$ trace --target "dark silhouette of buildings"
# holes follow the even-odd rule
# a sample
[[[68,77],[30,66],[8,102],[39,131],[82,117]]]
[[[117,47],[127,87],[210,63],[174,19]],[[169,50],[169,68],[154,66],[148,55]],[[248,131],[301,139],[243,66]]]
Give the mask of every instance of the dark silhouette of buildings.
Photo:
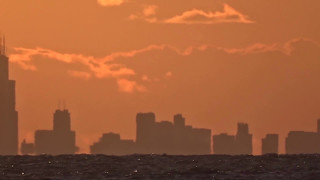
[[[211,150],[210,146],[211,138],[211,129],[202,129],[192,128],[192,126],[185,126],[185,118],[180,114],[174,115],[174,123],[168,122],[169,121],[156,122],[154,113],[138,113],[136,117],[137,128],[136,137],[137,148],[139,153],[148,154],[152,153],[159,154],[165,153],[168,154],[180,154],[184,155],[197,154],[210,154]]]
[[[219,135],[214,135],[213,138],[213,150],[214,154],[225,154],[232,155],[236,154],[235,147],[236,149],[235,140],[235,136],[226,134],[227,133],[223,133]]]
[[[22,155],[27,155],[34,154],[34,144],[32,143],[26,143],[26,142],[24,139],[23,142],[21,144],[21,151]]]
[[[320,153],[320,146],[319,142],[320,142],[319,136],[318,134],[313,132],[295,131],[290,131],[286,140],[286,153],[289,154],[307,154]]]
[[[121,140],[119,134],[112,133],[108,133],[106,134],[102,134],[104,135],[100,138],[99,142],[93,144],[90,148],[91,154],[99,154],[118,155],[123,155],[134,154],[132,153],[136,152],[136,146],[133,140]]]
[[[236,136],[236,144],[237,154],[252,154],[252,134],[249,134],[249,131],[248,124],[242,123],[238,123],[238,130]]]
[[[185,118],[180,114],[174,116],[174,123],[168,122],[169,121],[156,122],[155,115],[154,113],[138,113],[136,117],[137,128],[136,137],[136,142],[129,140],[121,140],[120,135],[112,133],[104,134],[102,138],[96,143],[91,146],[91,153],[98,154],[120,155],[137,153],[142,154],[164,154],[162,153],[171,154],[180,154],[184,155],[199,154],[210,154],[211,130],[207,129],[198,129],[185,125]]]
[[[318,123],[317,132],[313,132],[295,131],[291,131],[288,133],[288,137],[286,139],[286,153],[289,154],[309,154],[320,153],[320,120],[318,120]]]
[[[237,134],[234,136],[223,133],[218,135],[214,135],[213,138],[213,150],[214,154],[226,154],[230,155],[245,154],[252,154],[252,134],[249,134],[249,131],[248,124],[242,123],[238,123],[238,127]]]
[[[75,132],[71,130],[71,123],[70,114],[68,110],[57,110],[54,114],[53,126],[53,130],[37,130],[35,133],[35,154],[50,154],[54,155],[63,154],[74,154],[78,149],[75,144]]]
[[[8,57],[6,56],[6,52],[5,39],[0,37],[0,155],[16,155],[18,152],[18,113],[15,109],[15,81],[9,79],[9,72],[8,68],[9,66]]]
[[[267,134],[265,138],[262,139],[262,154],[278,154],[279,135],[277,134]]]

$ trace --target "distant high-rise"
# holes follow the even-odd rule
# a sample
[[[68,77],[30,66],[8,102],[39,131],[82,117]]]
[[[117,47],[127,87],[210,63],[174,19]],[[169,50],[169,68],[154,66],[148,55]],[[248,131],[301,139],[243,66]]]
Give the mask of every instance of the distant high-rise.
[[[230,155],[243,154],[252,154],[252,134],[249,134],[249,129],[248,124],[242,123],[238,123],[238,127],[237,134],[234,136],[223,133],[218,135],[214,135],[213,138],[213,150],[214,154],[226,154]]]
[[[215,135],[213,137],[213,150],[214,154],[223,154],[232,155],[236,154],[236,148],[235,136],[226,134],[227,133],[221,133],[223,134]]]
[[[137,123],[136,130],[136,142],[140,149],[140,152],[143,153],[154,153],[154,148],[155,148],[157,144],[158,143],[154,141],[156,135],[155,128],[155,114],[150,112],[151,113],[138,113],[136,117],[136,125]]]
[[[66,132],[71,131],[71,121],[70,114],[68,110],[57,110],[54,114],[53,126],[53,130],[57,132]]]
[[[22,144],[21,142],[21,151],[22,155],[27,155],[34,154],[34,144],[32,143],[27,143],[26,140],[23,140]]]
[[[14,155],[18,153],[18,113],[15,108],[15,81],[9,79],[9,65],[8,58],[6,55],[6,49],[4,37],[2,39],[0,36],[0,155]]]
[[[185,119],[181,114],[178,114],[174,115],[174,126],[183,128],[184,126],[185,128]]]
[[[320,121],[318,119],[318,132],[314,132],[296,131],[290,131],[287,136],[285,140],[285,145],[286,153],[289,154],[316,154],[320,153],[320,141],[319,126]]]
[[[73,154],[77,152],[77,148],[75,144],[75,132],[71,130],[71,125],[70,114],[68,110],[57,110],[54,114],[53,126],[53,130],[37,130],[35,133],[35,153],[38,154],[51,154],[55,155],[60,154]]]
[[[244,123],[238,123],[238,130],[236,136],[236,145],[238,153],[239,154],[252,154],[252,134],[249,134],[249,129],[248,124]]]
[[[320,134],[320,119],[318,119],[317,124],[317,133]]]
[[[265,138],[262,139],[262,154],[278,154],[278,143],[279,135],[277,134],[267,134]]]

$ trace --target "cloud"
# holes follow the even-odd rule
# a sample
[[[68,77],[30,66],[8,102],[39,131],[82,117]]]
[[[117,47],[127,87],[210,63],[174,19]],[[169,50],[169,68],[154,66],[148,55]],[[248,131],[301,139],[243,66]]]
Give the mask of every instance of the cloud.
[[[98,4],[100,4],[102,6],[118,6],[124,3],[126,1],[124,0],[97,0]]]
[[[165,76],[168,78],[172,77],[173,73],[171,72],[166,72]]]
[[[239,12],[227,4],[224,4],[224,8],[222,12],[206,12],[202,10],[196,9],[184,12],[180,15],[175,16],[164,21],[165,23],[176,24],[207,24],[228,23],[243,23],[247,24],[249,23],[253,23],[253,21],[249,20],[247,16]]]
[[[154,15],[156,14],[156,10],[158,7],[154,5],[146,6],[143,11],[143,13],[133,14],[132,13],[129,17],[130,20],[134,20],[141,19],[147,22],[152,23],[178,24],[208,24],[231,23],[242,23],[247,24],[254,23],[253,21],[249,20],[249,18],[236,10],[227,4],[224,4],[224,8],[222,12],[206,12],[202,10],[196,9],[191,10],[183,12],[181,15],[179,15],[166,19],[162,20],[158,20]]]
[[[156,9],[159,7],[155,5],[149,5],[145,7],[143,11],[144,16],[148,17],[149,16],[157,14],[156,13]]]
[[[226,48],[218,47],[216,48],[222,50],[230,54],[239,54],[243,55],[252,54],[257,54],[269,52],[273,52],[277,51],[287,55],[290,56],[295,49],[296,44],[303,43],[311,44],[311,45],[316,47],[320,47],[320,44],[317,42],[311,39],[305,38],[295,38],[283,44],[276,43],[268,45],[267,44],[257,43],[249,46],[245,48]]]
[[[36,56],[44,57],[47,58],[70,64],[74,64],[79,63],[86,66],[89,70],[92,73],[98,78],[111,78],[109,77],[118,78],[132,76],[136,75],[136,73],[133,69],[126,67],[126,64],[117,63],[116,60],[122,58],[131,58],[139,54],[151,51],[160,51],[166,49],[170,49],[180,55],[188,55],[190,50],[182,51],[175,47],[170,45],[151,45],[140,49],[123,52],[115,52],[102,58],[96,58],[92,56],[86,56],[81,54],[63,53],[57,52],[53,50],[42,48],[36,48],[32,49],[28,48],[14,48],[15,53],[10,54],[10,60],[11,62],[19,64],[23,69],[36,71],[38,69],[33,62]]]
[[[150,45],[144,48],[129,51],[121,52],[115,52],[108,55],[102,58],[96,58],[92,56],[87,56],[80,54],[64,53],[60,53],[52,50],[41,48],[29,49],[31,48],[14,48],[15,53],[10,54],[10,61],[19,64],[24,70],[32,70],[34,71],[38,69],[33,62],[35,56],[40,56],[70,64],[71,63],[79,63],[84,65],[88,67],[90,71],[98,78],[106,78],[113,77],[117,78],[125,76],[132,76],[137,74],[133,69],[129,68],[124,64],[118,63],[115,61],[118,59],[127,58],[131,58],[140,54],[152,51],[162,51],[166,49],[171,51],[181,56],[187,56],[191,55],[195,51],[204,51],[208,49],[213,49],[223,51],[230,54],[245,54],[260,53],[272,51],[279,51],[285,53],[289,55],[294,49],[293,44],[296,44],[298,42],[307,42],[319,46],[317,42],[313,40],[305,38],[298,38],[292,40],[288,42],[284,45],[276,43],[270,45],[259,43],[254,44],[244,48],[226,48],[204,44],[199,46],[191,46],[184,49],[180,49],[174,46],[166,44],[158,45]]]
[[[187,52],[181,51],[179,49],[169,45],[151,45],[144,48],[130,51],[122,52],[115,52],[102,58],[96,58],[92,56],[86,56],[81,54],[63,53],[57,52],[53,50],[38,47],[33,49],[27,48],[14,48],[15,53],[10,54],[10,61],[19,65],[22,69],[35,71],[38,69],[34,63],[35,57],[39,57],[46,58],[62,62],[69,64],[82,64],[88,68],[88,72],[72,70],[68,72],[71,76],[79,78],[88,79],[93,75],[97,78],[112,78],[116,79],[119,86],[119,90],[122,92],[131,92],[136,91],[141,92],[145,92],[146,88],[140,85],[136,82],[127,80],[128,77],[132,77],[136,75],[136,73],[133,68],[128,68],[125,64],[116,62],[117,59],[127,58],[131,58],[139,54],[151,51],[160,51],[168,48],[180,55],[186,55]]]
[[[140,78],[144,81],[151,81],[150,78],[146,75],[144,75]]]
[[[134,69],[128,67],[123,63],[116,62],[119,59],[128,59],[132,58],[137,55],[153,51],[162,51],[167,49],[181,56],[186,56],[190,54],[194,48],[193,47],[191,51],[189,47],[188,49],[182,51],[175,47],[170,45],[151,45],[144,48],[130,51],[122,52],[115,52],[108,55],[102,58],[98,58],[91,56],[86,56],[81,54],[63,53],[58,52],[53,50],[42,48],[36,48],[32,49],[28,48],[14,48],[15,53],[10,54],[10,62],[18,64],[22,69],[28,70],[37,71],[36,63],[35,65],[34,60],[38,57],[54,60],[65,63],[70,64],[80,64],[85,66],[89,70],[85,71],[80,71],[72,69],[68,71],[68,74],[73,77],[85,79],[89,79],[93,76],[97,78],[112,78],[116,80],[118,85],[119,91],[127,93],[138,92],[146,92],[147,88],[141,85],[136,81],[128,80],[129,77],[134,77],[137,75]],[[158,81],[158,77],[147,80],[146,79],[147,76],[141,80],[149,83]]]
[[[91,78],[91,74],[87,72],[75,71],[69,71],[69,74],[74,77],[81,78],[87,80]]]
[[[37,69],[36,65],[32,63],[36,56],[44,57],[46,58],[55,60],[69,64],[82,64],[88,68],[88,72],[72,70],[68,71],[70,76],[85,79],[91,78],[91,73],[95,75],[96,78],[112,78],[117,79],[135,75],[136,74],[134,70],[126,67],[125,65],[113,62],[114,58],[125,57],[130,57],[134,55],[140,51],[134,51],[122,53],[115,53],[100,59],[101,58],[95,58],[91,56],[85,56],[81,54],[76,54],[60,53],[52,50],[41,48],[30,49],[26,48],[14,48],[16,53],[10,55],[10,60],[11,62],[19,64],[23,69],[28,70],[36,71]],[[123,86],[123,82],[119,85]],[[124,89],[119,87],[121,91]],[[124,92],[128,92],[127,88]],[[137,89],[141,90],[141,87]]]
[[[130,76],[135,74],[134,70],[125,67],[125,65],[112,62],[113,58],[125,56],[131,57],[135,52],[117,53],[105,57],[101,59],[90,56],[85,56],[81,54],[76,54],[60,53],[52,50],[41,48],[30,49],[26,48],[13,48],[18,53],[14,54],[11,54],[10,57],[11,62],[17,63],[23,68],[27,70],[36,70],[36,68],[32,61],[35,56],[40,56],[70,64],[71,63],[79,63],[84,65],[88,67],[90,71],[94,73],[97,78],[103,78],[114,77],[116,78],[124,76]]]
[[[158,74],[157,76],[153,75],[152,76],[144,71],[138,72],[134,64],[142,58],[147,60],[142,62],[146,64],[151,52],[151,54],[161,53],[160,54],[170,53],[163,57],[175,55],[175,59],[179,59],[181,57],[194,55],[204,52],[221,52],[227,54],[245,55],[250,54],[258,54],[270,52],[279,52],[288,56],[290,56],[299,45],[302,42],[313,45],[310,47],[319,47],[318,43],[312,40],[303,38],[298,38],[290,41],[285,44],[280,44],[276,43],[268,45],[259,43],[243,48],[226,48],[210,45],[191,46],[184,49],[180,49],[174,46],[165,44],[161,45],[150,45],[144,48],[122,52],[115,52],[101,58],[97,58],[92,56],[87,56],[80,54],[62,53],[47,49],[41,48],[30,49],[26,48],[14,48],[15,52],[10,55],[10,61],[19,65],[26,70],[36,71],[37,69],[36,64],[34,64],[35,57],[38,57],[50,59],[69,64],[79,64],[84,65],[87,69],[87,71],[72,69],[68,70],[69,75],[76,78],[89,79],[93,77],[100,78],[111,78],[115,79],[118,85],[119,91],[129,93],[137,91],[138,92],[143,92],[148,91],[146,87],[138,83],[140,81],[144,83],[150,83],[158,81],[164,75]],[[165,77],[168,78],[172,76],[175,72],[171,70],[169,71],[164,69]],[[136,81],[130,79],[135,78],[136,78]],[[139,58],[135,58],[138,54]],[[152,69],[151,71],[148,73],[152,73]],[[139,76],[143,78],[137,78]]]
[[[134,20],[141,19],[147,22],[151,23],[155,23],[159,20],[154,16],[156,15],[156,11],[158,7],[159,6],[153,5],[146,5],[148,6],[144,6],[144,8],[142,12],[134,14],[129,15],[129,20]]]
[[[120,92],[131,93],[135,91],[142,92],[146,92],[146,88],[144,86],[140,85],[138,85],[136,81],[131,81],[127,79],[118,79],[117,81],[118,87]]]

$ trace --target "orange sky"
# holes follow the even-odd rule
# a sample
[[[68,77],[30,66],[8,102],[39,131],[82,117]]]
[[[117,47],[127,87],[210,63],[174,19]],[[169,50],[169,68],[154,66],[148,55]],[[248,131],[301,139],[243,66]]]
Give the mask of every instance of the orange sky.
[[[19,131],[20,143],[24,137],[32,142],[35,129],[51,129],[53,116],[59,100],[66,100],[72,117],[72,128],[77,134],[77,142],[82,152],[88,152],[91,144],[99,139],[102,133],[111,132],[120,133],[123,138],[135,139],[135,116],[137,112],[155,112],[158,120],[172,120],[174,113],[182,113],[186,118],[187,123],[196,127],[204,127],[212,129],[213,134],[225,132],[235,134],[237,122],[247,122],[254,137],[254,153],[259,154],[261,150],[261,139],[267,133],[280,133],[280,153],[284,152],[284,139],[289,130],[316,131],[316,121],[320,116],[320,25],[318,21],[320,2],[316,0],[303,1],[299,0],[201,0],[174,0],[170,1],[156,0],[28,0],[0,0],[0,31],[6,35],[10,59],[10,78],[17,80],[17,109],[19,113]]]

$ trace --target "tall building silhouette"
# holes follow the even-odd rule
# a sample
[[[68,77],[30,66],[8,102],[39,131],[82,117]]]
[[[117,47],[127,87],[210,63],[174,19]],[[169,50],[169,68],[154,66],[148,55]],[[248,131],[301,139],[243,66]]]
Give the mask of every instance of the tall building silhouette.
[[[320,134],[320,119],[318,119],[317,122],[317,133]]]
[[[223,133],[218,135],[214,135],[213,138],[213,150],[214,154],[226,154],[230,155],[245,154],[252,154],[252,134],[249,134],[249,129],[248,124],[242,123],[238,123],[238,125],[237,134],[234,136]]]
[[[278,154],[279,135],[277,134],[267,134],[265,138],[262,139],[262,154],[268,154],[272,153],[274,154]]]
[[[18,152],[18,113],[15,108],[15,80],[9,80],[9,65],[8,58],[6,55],[6,48],[5,41],[4,37],[0,38],[0,155],[16,155]]]
[[[37,130],[35,133],[35,153],[38,154],[50,154],[54,155],[63,154],[73,154],[78,151],[75,142],[75,132],[71,130],[71,123],[70,114],[68,110],[57,110],[54,114],[53,125],[53,130]]]
[[[157,142],[155,140],[156,133],[155,130],[155,123],[156,125],[155,118],[155,114],[153,113],[138,113],[136,116],[136,141],[137,145],[139,148],[139,152],[142,153],[148,153],[153,152]]]
[[[249,134],[249,129],[248,124],[244,123],[238,123],[238,130],[236,136],[236,140],[237,152],[238,150],[237,154],[252,154],[252,134]]]

